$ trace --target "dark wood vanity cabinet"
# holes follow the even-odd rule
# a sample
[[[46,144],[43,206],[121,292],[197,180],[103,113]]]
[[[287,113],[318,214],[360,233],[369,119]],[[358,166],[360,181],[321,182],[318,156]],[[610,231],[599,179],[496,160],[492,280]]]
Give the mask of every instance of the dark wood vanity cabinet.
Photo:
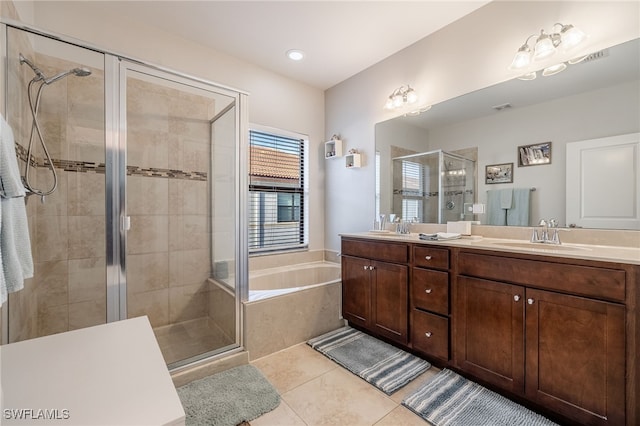
[[[408,258],[408,249],[406,244],[381,243],[369,241],[342,240],[342,309],[343,317],[353,324],[404,345],[408,344],[408,335],[407,310],[409,271],[407,264]]]
[[[509,253],[461,247],[342,237],[342,315],[353,325],[394,342],[442,367],[448,367],[479,382],[553,416],[562,423],[586,425],[640,425],[640,367],[640,319],[636,311],[640,306],[638,288],[640,265],[525,254]]]
[[[456,367],[485,382],[526,398],[536,404],[581,424],[598,425],[625,425],[625,310],[624,301],[625,271],[621,269],[570,264],[565,261],[553,262],[513,258],[462,251],[458,253],[458,274],[455,285],[456,296],[454,305],[456,336],[454,348],[454,363]],[[585,296],[563,293],[567,287],[580,287]],[[539,276],[545,277],[545,281],[535,282]]]
[[[449,249],[415,245],[412,246],[413,254],[410,287],[410,333],[411,337],[410,342],[412,349],[447,362],[450,358],[449,281]]]

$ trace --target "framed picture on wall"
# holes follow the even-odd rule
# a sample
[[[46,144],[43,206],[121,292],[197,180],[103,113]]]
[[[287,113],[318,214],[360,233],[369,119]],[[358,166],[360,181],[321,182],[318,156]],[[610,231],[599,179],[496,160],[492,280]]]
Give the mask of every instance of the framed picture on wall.
[[[544,143],[520,146],[518,148],[518,167],[548,164],[551,164],[551,142],[546,142]]]
[[[485,168],[485,184],[513,183],[513,163],[506,163],[502,164],[487,165]]]

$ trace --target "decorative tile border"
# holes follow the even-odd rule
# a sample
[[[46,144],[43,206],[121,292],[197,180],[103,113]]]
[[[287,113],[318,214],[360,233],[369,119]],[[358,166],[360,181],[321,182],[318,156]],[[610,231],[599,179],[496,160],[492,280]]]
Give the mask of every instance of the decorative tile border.
[[[198,181],[207,181],[207,172],[195,172],[172,169],[152,168],[144,168],[136,166],[127,166],[127,176],[131,175],[148,177],[157,177],[171,179],[176,179]],[[66,171],[84,173],[96,173],[103,174],[107,171],[105,163],[100,163],[83,161],[63,160],[52,159],[54,167]],[[15,144],[17,156],[20,161],[26,162],[28,157],[26,148],[16,142]],[[42,160],[38,160],[32,155],[29,163],[34,167],[49,167],[48,161]]]

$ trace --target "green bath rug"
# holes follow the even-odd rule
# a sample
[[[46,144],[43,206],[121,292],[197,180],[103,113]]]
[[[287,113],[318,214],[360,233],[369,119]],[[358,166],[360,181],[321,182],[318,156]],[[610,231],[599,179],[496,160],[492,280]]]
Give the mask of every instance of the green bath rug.
[[[243,365],[192,382],[177,389],[186,414],[186,425],[235,426],[245,421],[251,421],[276,408],[280,403],[280,396],[276,390],[257,368],[251,365]]]

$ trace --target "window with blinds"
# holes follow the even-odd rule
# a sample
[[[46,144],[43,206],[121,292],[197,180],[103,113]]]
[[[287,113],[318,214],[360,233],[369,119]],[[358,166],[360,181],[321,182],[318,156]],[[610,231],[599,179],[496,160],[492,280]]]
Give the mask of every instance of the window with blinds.
[[[422,204],[424,193],[423,167],[420,163],[409,161],[402,161],[402,218],[409,220],[415,220],[422,221],[423,217]]]
[[[305,234],[305,214],[304,173],[305,143],[304,139],[289,137],[271,133],[250,130],[249,205],[249,249],[251,253],[285,250],[307,247]]]

